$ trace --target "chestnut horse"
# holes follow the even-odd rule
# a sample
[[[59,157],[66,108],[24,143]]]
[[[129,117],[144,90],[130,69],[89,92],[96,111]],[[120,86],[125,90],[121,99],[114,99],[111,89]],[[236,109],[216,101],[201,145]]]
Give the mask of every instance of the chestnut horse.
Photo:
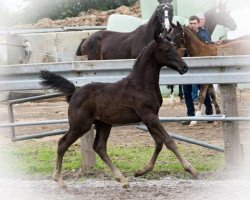
[[[239,40],[246,40],[250,41],[250,35],[246,34],[248,35],[244,35],[234,39],[228,39],[222,40],[222,44],[224,45],[225,44]]]
[[[129,188],[129,184],[118,168],[112,162],[107,153],[107,141],[113,124],[125,124],[142,122],[146,125],[156,144],[155,150],[149,162],[143,169],[136,172],[134,176],[140,176],[152,170],[164,143],[168,149],[172,151],[182,164],[185,170],[189,172],[196,178],[198,173],[186,159],[180,153],[174,141],[165,130],[158,117],[158,113],[162,103],[162,98],[159,85],[159,77],[160,71],[163,66],[167,66],[181,74],[187,73],[188,69],[186,63],[180,58],[170,43],[165,39],[159,37],[158,34],[155,34],[155,40],[151,41],[144,49],[138,57],[129,75],[116,83],[103,83],[97,82],[88,84],[77,89],[74,84],[61,76],[47,71],[41,71],[42,85],[50,88],[57,89],[66,96],[69,103],[68,115],[69,123],[69,130],[58,142],[57,158],[54,176],[54,180],[58,182],[61,187],[66,187],[61,175],[63,157],[70,145],[74,143],[77,139],[90,130],[93,124],[96,126],[96,134],[93,148],[103,161],[111,170],[116,180],[121,182],[122,187]]]
[[[177,47],[181,47],[182,45],[187,49],[190,56],[190,57],[209,56],[217,56],[219,52],[226,52],[226,55],[250,55],[250,41],[246,40],[236,40],[227,44],[219,46],[213,44],[209,44],[205,43],[198,38],[198,36],[185,26],[183,28],[177,21],[177,26],[175,26],[170,34],[171,39],[172,37],[172,41],[176,46]],[[201,108],[205,98],[206,92],[208,91],[212,99],[214,106],[215,106],[216,114],[220,114],[221,112],[216,99],[215,91],[212,84],[203,84],[205,85],[201,85],[198,104],[196,115],[197,116],[201,115]],[[192,121],[190,125],[194,125],[198,122]]]
[[[214,7],[213,7],[204,13],[205,19],[206,19],[205,23],[205,27],[207,28],[211,36],[215,29],[215,28],[217,25],[221,25],[225,27],[230,29],[231,31],[236,30],[237,26],[236,22],[235,21],[231,16],[229,9],[227,7],[227,2],[223,3],[220,2],[219,4]],[[182,101],[183,98],[182,85],[179,85],[179,93],[178,95]],[[170,93],[171,101],[173,98],[173,96],[174,86],[172,85],[167,86],[171,89]],[[180,56],[183,56],[183,52],[182,51],[178,51]]]
[[[172,0],[161,0],[155,11],[147,23],[138,27],[137,29],[131,32],[126,33],[122,32],[117,32],[105,30],[96,32],[86,39],[81,42],[76,52],[76,56],[87,56],[87,60],[96,60],[119,59],[129,59],[136,58],[140,53],[145,46],[153,40],[154,36],[154,31],[160,33],[166,28],[168,32],[170,29],[170,24],[172,23],[173,15],[173,5],[171,4]]]

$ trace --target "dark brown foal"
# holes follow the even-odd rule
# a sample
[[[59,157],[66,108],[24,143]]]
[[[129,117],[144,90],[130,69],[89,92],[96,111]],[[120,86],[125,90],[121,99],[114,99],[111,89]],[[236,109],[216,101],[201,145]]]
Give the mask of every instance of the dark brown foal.
[[[137,176],[144,174],[153,169],[156,159],[162,148],[163,144],[174,153],[182,164],[185,170],[189,172],[195,177],[199,174],[186,159],[180,154],[174,141],[169,135],[163,127],[158,117],[158,113],[162,103],[162,98],[159,86],[159,76],[161,67],[166,66],[183,74],[187,72],[188,68],[186,64],[178,55],[170,43],[166,40],[159,37],[158,34],[155,34],[155,41],[152,41],[142,52],[135,63],[132,71],[127,77],[115,83],[94,83],[88,84],[78,89],[71,82],[64,78],[48,71],[42,71],[41,76],[42,80],[41,85],[60,90],[66,96],[69,103],[68,115],[70,128],[66,135],[61,138],[58,144],[58,150],[54,178],[62,187],[66,185],[62,179],[61,172],[62,162],[64,154],[71,144],[84,134],[91,128],[94,123],[96,127],[96,135],[93,147],[96,152],[112,172],[116,180],[120,182],[125,189],[129,184],[118,168],[114,166],[107,153],[107,141],[113,124],[124,124],[142,122],[146,125],[150,133],[155,140],[156,148],[154,153],[148,164],[143,169],[134,174]]]

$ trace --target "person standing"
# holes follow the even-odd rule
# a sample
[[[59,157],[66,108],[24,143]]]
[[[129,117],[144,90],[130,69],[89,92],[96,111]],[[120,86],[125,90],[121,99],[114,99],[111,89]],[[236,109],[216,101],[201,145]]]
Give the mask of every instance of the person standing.
[[[183,85],[184,94],[185,102],[187,109],[187,115],[190,116],[195,116],[195,110],[192,95],[192,85]],[[195,33],[198,35],[203,35],[204,32],[202,31],[199,33],[198,34],[199,28],[199,23],[200,21],[198,17],[196,16],[191,16],[189,19],[189,23],[188,27]],[[204,102],[206,109],[205,111],[206,115],[212,115],[213,113],[210,96],[209,96],[207,92],[206,95]],[[184,125],[189,125],[191,121],[185,121],[181,123]],[[208,37],[207,35],[206,37]],[[204,37],[205,39],[205,36]]]

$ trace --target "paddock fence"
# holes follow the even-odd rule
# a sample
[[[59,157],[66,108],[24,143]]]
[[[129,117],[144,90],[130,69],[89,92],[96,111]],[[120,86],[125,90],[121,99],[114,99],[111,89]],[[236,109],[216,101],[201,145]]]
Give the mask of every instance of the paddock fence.
[[[189,67],[189,71],[185,75],[180,75],[176,72],[168,68],[163,67],[160,74],[160,85],[195,84],[201,84],[214,83],[219,84],[221,93],[222,110],[223,116],[213,116],[196,118],[186,117],[165,117],[160,120],[164,122],[190,120],[194,119],[197,121],[223,121],[224,148],[206,144],[200,141],[194,141],[187,139],[191,143],[225,152],[226,166],[233,167],[240,165],[243,156],[239,138],[239,128],[238,121],[249,121],[250,117],[246,116],[242,117],[238,116],[236,96],[236,88],[237,84],[250,84],[250,56],[224,56],[220,57],[207,57],[183,58]],[[94,82],[115,82],[127,76],[132,69],[135,60],[115,60],[93,61],[75,61],[69,62],[32,64],[12,65],[6,65],[0,66],[0,92],[13,91],[38,90],[42,89],[39,83],[39,74],[41,70],[48,70],[62,75],[72,81],[76,86],[80,86]],[[13,105],[25,102],[54,97],[61,94],[50,94],[48,95],[8,101],[9,123],[0,124],[0,128],[10,127],[13,141],[17,141],[34,138],[38,138],[65,133],[66,130],[20,136],[15,132],[15,127],[20,126],[29,126],[45,124],[54,124],[67,123],[67,119],[58,120],[27,122],[15,122],[14,115]],[[183,141],[184,139],[172,134],[172,137]]]

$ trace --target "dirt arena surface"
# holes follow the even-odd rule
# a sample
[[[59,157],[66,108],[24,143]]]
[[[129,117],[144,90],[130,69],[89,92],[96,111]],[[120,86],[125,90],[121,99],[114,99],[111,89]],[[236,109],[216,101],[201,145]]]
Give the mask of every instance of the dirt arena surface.
[[[32,179],[25,177],[13,175],[4,164],[6,160],[12,158],[7,158],[0,153],[0,199],[6,200],[9,199],[23,200],[32,199],[44,200],[51,199],[68,199],[76,200],[85,199],[146,199],[205,200],[215,200],[219,199],[246,200],[250,200],[250,158],[249,153],[250,148],[249,122],[240,122],[241,141],[245,151],[245,158],[244,167],[241,171],[219,174],[214,177],[208,177],[201,180],[179,179],[171,177],[162,177],[158,180],[149,180],[130,177],[130,189],[122,189],[117,181],[89,179],[83,181],[77,180],[67,181],[69,188],[67,191],[60,189],[54,181],[41,179]],[[16,105],[14,108],[15,117],[16,121],[31,121],[67,118],[67,105],[61,97],[53,100],[28,103]],[[182,135],[218,145],[223,145],[221,124],[214,125],[203,122],[198,123],[196,127],[189,127],[177,123],[164,123],[166,130],[170,133],[178,133]],[[108,146],[124,146],[131,147],[139,143],[143,145],[153,146],[154,142],[149,134],[136,128],[137,126],[113,127]],[[178,103],[170,104],[169,99],[164,97],[164,103],[160,111],[160,116],[186,116],[186,109],[184,103]],[[237,96],[238,108],[240,116],[249,116],[250,89],[237,89]],[[37,127],[25,127],[17,129],[18,135],[43,131],[67,128],[66,124],[62,126],[58,125]],[[0,146],[11,145],[8,129],[2,129]],[[1,114],[1,123],[7,122],[7,112],[6,105],[1,104],[0,108]],[[42,138],[41,141],[52,140],[56,142],[60,136]]]

